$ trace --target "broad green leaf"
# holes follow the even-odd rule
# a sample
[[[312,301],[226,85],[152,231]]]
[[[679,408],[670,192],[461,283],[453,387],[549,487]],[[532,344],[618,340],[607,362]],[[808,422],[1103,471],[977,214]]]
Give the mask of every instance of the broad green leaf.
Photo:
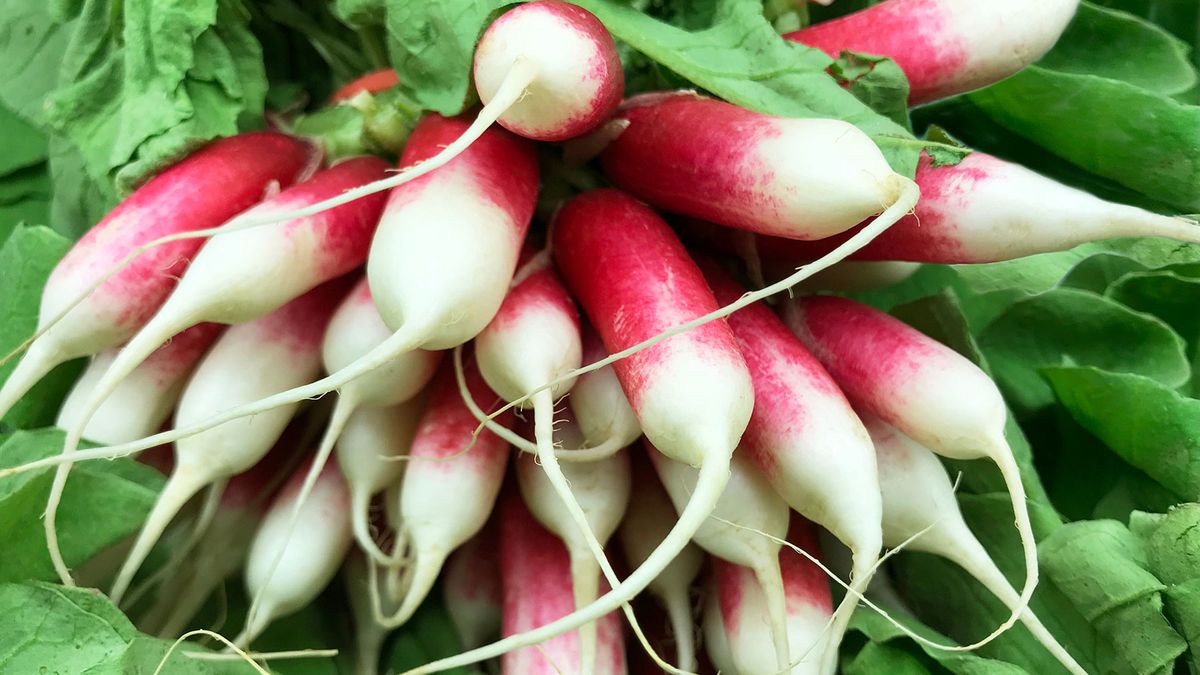
[[[390,654],[383,657],[391,672],[401,673],[429,662],[456,654],[463,650],[456,630],[440,598],[440,593],[433,593],[412,618],[397,635],[391,646]],[[466,668],[458,668],[446,672],[456,675],[469,675],[472,671]]]
[[[1147,568],[1148,564],[1142,542],[1118,521],[1080,521],[1062,526],[1042,543],[1040,551],[1045,577],[1059,588],[1097,630],[1098,661],[1107,665],[1102,672],[1128,672],[1148,675],[1172,673],[1176,658],[1186,650],[1186,643],[1163,616],[1161,594],[1165,587]]]
[[[49,215],[50,193],[50,181],[46,164],[40,163],[0,177],[0,242],[4,242],[18,225],[24,223],[45,223]]]
[[[1197,351],[1197,343],[1200,339],[1200,278],[1184,277],[1166,270],[1151,272],[1132,272],[1123,276],[1108,287],[1107,296],[1137,311],[1153,315],[1164,321],[1187,342],[1194,356]]]
[[[911,652],[896,647],[909,639],[906,634],[875,612],[862,606],[851,618],[850,630],[861,632],[872,640],[846,668],[846,672],[867,675],[896,672],[926,672],[919,670],[891,670],[891,668],[908,668],[923,667]],[[942,668],[957,675],[1025,675],[1028,671],[1016,665],[984,657],[977,653],[944,651],[924,644],[913,642],[914,646],[922,651],[925,656]],[[938,644],[953,645],[954,641],[925,625],[905,611],[887,607],[890,615],[911,631]],[[875,653],[868,653],[866,659],[862,655],[875,645]]]
[[[155,470],[127,459],[113,461],[84,462],[75,467],[68,482],[57,517],[60,545],[68,565],[76,566],[140,528],[165,480]],[[47,468],[0,478],[0,535],[6,542],[4,556],[0,557],[0,581],[56,578],[47,552],[42,520],[54,470]],[[10,467],[58,454],[62,449],[63,433],[56,428],[34,431],[19,431],[0,438],[0,465]]]
[[[888,58],[850,52],[844,52],[834,62],[829,71],[843,87],[847,89],[871,109],[882,114],[911,132],[911,126],[907,104],[909,89],[907,77],[895,62]]]
[[[49,224],[54,231],[72,240],[79,238],[117,204],[118,200],[115,190],[111,184],[93,179],[87,172],[83,156],[69,141],[53,137],[50,142],[50,159],[49,166],[52,189]]]
[[[1053,403],[1053,394],[1038,372],[1041,367],[1087,365],[1115,372],[1128,372],[1148,376],[1174,388],[1188,382],[1191,373],[1183,341],[1163,322],[1151,316],[1135,312],[1103,296],[1063,287],[1015,303],[980,334],[980,344],[992,364],[997,382],[1018,411],[1033,411]]]
[[[1176,630],[1188,641],[1191,653],[1191,672],[1196,673],[1200,668],[1200,504],[1191,503],[1181,505],[1164,514],[1135,513],[1131,516],[1130,529],[1144,540],[1150,570],[1167,586],[1163,594],[1167,616]]]
[[[1147,267],[1136,260],[1127,256],[1115,253],[1097,253],[1081,261],[1067,273],[1058,284],[1062,287],[1073,288],[1104,295],[1111,284],[1128,273],[1145,271]]]
[[[1157,24],[1191,45],[1193,63],[1200,67],[1200,4],[1190,0],[1096,0],[1098,4],[1130,12],[1147,19]]]
[[[1042,371],[1058,399],[1076,420],[1127,462],[1138,468],[1173,492],[1191,500],[1200,499],[1200,400],[1185,397],[1154,380],[1137,374],[1106,372],[1097,368],[1080,367],[1076,368],[1048,368]]]
[[[44,162],[48,154],[46,138],[34,127],[6,106],[0,104],[0,138],[4,138],[5,148],[4,153],[0,154],[0,176]]]
[[[30,336],[36,327],[42,289],[53,267],[69,248],[68,241],[44,227],[21,227],[14,231],[0,250],[0,331],[0,352],[6,354]],[[54,421],[59,406],[80,369],[79,364],[73,362],[54,370],[19,401],[3,419],[3,424],[10,427],[25,428],[48,425]],[[17,364],[15,358],[0,367],[0,382],[6,379]]]
[[[5,0],[0,6],[0,101],[27,120],[36,123],[40,121],[46,97],[56,85],[59,67],[70,36],[73,24],[54,16],[51,3],[44,0]]]
[[[930,672],[917,657],[902,649],[878,642],[869,642],[856,654],[851,662],[843,670],[847,675],[870,675],[876,673],[887,673],[897,675],[924,675]]]

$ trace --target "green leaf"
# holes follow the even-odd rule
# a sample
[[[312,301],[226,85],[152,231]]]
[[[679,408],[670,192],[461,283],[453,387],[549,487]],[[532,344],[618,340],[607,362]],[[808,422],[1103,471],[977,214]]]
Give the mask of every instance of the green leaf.
[[[1046,578],[1063,591],[1079,611],[1090,621],[1097,631],[1098,660],[1108,665],[1102,672],[1122,672],[1167,675],[1172,672],[1176,658],[1186,650],[1186,643],[1163,616],[1161,594],[1165,587],[1147,568],[1148,564],[1142,542],[1118,521],[1077,521],[1063,526],[1041,543],[1040,557]]]
[[[82,153],[88,173],[95,180],[115,186],[122,193],[130,191],[144,179],[209,140],[260,124],[267,85],[259,45],[247,28],[248,19],[238,0],[124,0],[119,16],[110,11],[110,3],[100,0],[85,0],[68,48],[61,58],[60,85],[49,98],[43,118],[49,129],[70,139]]]
[[[400,673],[441,658],[448,657],[463,651],[456,629],[440,599],[441,595],[435,591],[393,640],[390,653],[384,659],[390,671]],[[446,672],[456,675],[468,675],[474,671],[460,667]]]
[[[870,108],[882,114],[911,132],[911,125],[907,105],[909,89],[907,77],[897,64],[889,58],[844,51],[830,67],[830,72],[840,84]],[[935,160],[945,159],[946,149],[939,146]],[[954,153],[953,158],[949,163],[954,164],[961,158],[961,153]],[[942,165],[939,160],[936,165]]]
[[[50,159],[49,166],[52,188],[49,223],[55,232],[72,240],[79,238],[117,204],[118,200],[115,190],[110,183],[97,181],[88,174],[83,156],[70,142],[60,138],[52,138],[50,142]]]
[[[0,6],[0,101],[28,121],[37,122],[41,119],[45,98],[56,86],[58,70],[72,30],[72,24],[60,21],[53,15],[50,2],[43,0],[5,0]]]
[[[910,652],[894,646],[909,639],[906,634],[875,612],[861,607],[851,618],[850,629],[867,635],[871,640],[846,668],[848,674],[873,675],[877,673],[913,673],[928,672]],[[929,659],[945,670],[958,675],[1025,675],[1028,671],[1018,666],[968,652],[951,652],[937,649],[921,643],[913,643]],[[887,607],[890,615],[916,634],[940,644],[952,644],[954,641],[925,625],[905,611]]]
[[[46,164],[42,163],[0,177],[0,242],[5,241],[16,226],[22,223],[42,223],[47,221],[49,213],[50,195],[50,181]]]
[[[1131,517],[1130,529],[1144,540],[1150,570],[1167,586],[1163,594],[1167,616],[1174,627],[1189,643],[1191,654],[1191,672],[1196,673],[1200,668],[1200,504],[1183,504],[1165,514],[1134,513]]]
[[[1146,267],[1138,261],[1127,256],[1115,253],[1097,253],[1079,262],[1058,284],[1063,287],[1074,288],[1104,295],[1111,284],[1128,273],[1144,271]]]
[[[57,517],[60,543],[67,565],[75,566],[139,529],[155,500],[164,480],[154,469],[127,459],[113,461],[85,462],[75,467],[68,482]],[[0,535],[6,543],[4,556],[0,558],[0,581],[57,578],[50,561],[42,521],[54,469],[46,468],[0,478]],[[62,449],[63,435],[57,428],[33,431],[19,431],[0,438],[0,465],[10,467],[58,454]]]
[[[1053,404],[1053,394],[1038,372],[1044,367],[1082,365],[1118,372],[1134,373],[1153,378],[1171,387],[1181,386],[1190,379],[1190,366],[1183,341],[1163,322],[1152,316],[1135,312],[1102,295],[1062,287],[1016,302],[980,334],[980,343],[993,366],[997,381],[1010,401],[1020,410],[1031,411]]]
[[[1137,311],[1153,315],[1165,322],[1189,344],[1193,358],[1197,352],[1197,343],[1200,339],[1200,286],[1200,278],[1186,277],[1167,270],[1148,272],[1131,271],[1112,283],[1107,290],[1107,296]]]
[[[53,267],[69,248],[68,241],[44,227],[21,227],[16,229],[0,249],[0,318],[0,352],[7,354],[32,334],[36,327],[42,289]],[[52,423],[63,399],[80,370],[80,363],[70,363],[55,369],[19,401],[2,420],[6,426],[20,428],[44,426]],[[0,367],[0,382],[7,379],[17,362],[16,357]]]
[[[1098,4],[1130,12],[1156,23],[1191,45],[1193,63],[1200,66],[1200,27],[1200,5],[1192,0],[1096,0]]]
[[[5,138],[5,152],[0,155],[0,176],[44,162],[47,157],[47,140],[38,130],[5,106],[0,104],[0,138]]]
[[[1136,374],[1107,372],[1091,367],[1049,368],[1042,372],[1059,400],[1076,420],[1127,462],[1143,471],[1173,492],[1193,501],[1200,499],[1200,400],[1184,397],[1155,380]]]
[[[869,675],[875,673],[887,673],[897,675],[924,675],[930,672],[917,657],[902,649],[878,642],[870,642],[858,652],[850,663],[845,667],[844,672],[848,675]]]

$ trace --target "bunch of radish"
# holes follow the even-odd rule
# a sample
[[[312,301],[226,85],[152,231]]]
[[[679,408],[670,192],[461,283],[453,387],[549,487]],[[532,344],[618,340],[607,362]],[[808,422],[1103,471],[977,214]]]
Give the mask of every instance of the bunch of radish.
[[[1039,580],[1036,548],[1017,466],[1003,434],[1007,408],[993,382],[966,359],[886,314],[839,297],[802,297],[777,308],[760,303],[845,259],[960,263],[1004,260],[1112,236],[1153,235],[1200,243],[1196,224],[1106,202],[980,152],[945,167],[924,156],[913,181],[894,172],[872,139],[844,120],[778,118],[688,91],[643,94],[622,101],[623,75],[614,42],[596,16],[566,1],[537,0],[506,11],[483,33],[475,52],[474,82],[483,106],[474,115],[425,117],[412,131],[393,175],[379,157],[355,157],[325,167],[307,142],[278,132],[252,133],[212,142],[142,186],[88,233],[60,262],[44,289],[37,333],[0,392],[0,417],[55,365],[85,355],[93,359],[57,418],[66,435],[62,455],[1,472],[58,467],[45,519],[50,555],[64,584],[74,580],[58,546],[55,513],[73,463],[174,444],[175,468],[109,593],[119,603],[165,530],[198,492],[209,491],[195,524],[199,561],[222,547],[236,552],[175,606],[158,604],[146,620],[167,634],[180,632],[215,585],[243,564],[252,607],[236,643],[250,646],[272,621],[313,601],[343,566],[361,636],[360,671],[373,673],[384,634],[408,622],[442,577],[444,598],[470,650],[411,671],[429,673],[500,657],[504,673],[620,673],[635,641],[666,671],[695,672],[703,651],[726,673],[834,673],[841,639],[888,546],[904,544],[957,561],[1011,609],[1010,618],[972,646],[932,645],[949,650],[977,649],[1019,621],[1072,673],[1085,671],[1027,607]],[[1074,1],[1026,3],[1029,17],[968,0],[893,0],[787,37],[832,52],[849,49],[890,54],[911,77],[913,104],[982,86],[1016,71],[1048,50],[1074,11]],[[1024,582],[1010,585],[963,523],[938,457],[991,460],[1004,475],[1025,557]],[[596,131],[597,163],[613,186],[574,195],[531,231],[539,188],[538,152]],[[631,604],[645,589],[666,608],[674,650],[654,653]],[[792,548],[818,556],[817,526],[851,552],[850,575],[837,585]],[[264,459],[295,417],[320,426],[320,441],[291,444],[308,460],[290,469]],[[748,240],[757,260],[805,264],[752,291],[733,263]],[[663,216],[678,216],[725,256],[716,260],[689,249]],[[274,499],[246,507],[247,476],[257,485],[286,483]],[[907,24],[936,26],[954,39],[933,41]],[[396,83],[390,70],[358,85],[370,89]]]

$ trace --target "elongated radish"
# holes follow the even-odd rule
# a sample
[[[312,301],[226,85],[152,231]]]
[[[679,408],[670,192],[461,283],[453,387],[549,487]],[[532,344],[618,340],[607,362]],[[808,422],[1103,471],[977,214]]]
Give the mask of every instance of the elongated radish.
[[[592,462],[570,464],[558,470],[574,502],[573,509],[565,508],[559,488],[531,456],[517,457],[516,471],[521,493],[527,506],[536,519],[566,545],[569,557],[575,609],[584,607],[598,596],[601,568],[595,553],[597,549],[603,558],[603,547],[615,531],[625,513],[630,495],[630,467],[627,453],[620,453]],[[579,627],[578,635],[580,654],[579,673],[594,673],[597,643],[596,624]],[[576,511],[585,518],[581,525],[571,511]],[[595,551],[589,538],[596,542]]]
[[[612,367],[607,366],[584,374],[577,379],[568,400],[573,416],[589,446],[594,449],[623,448],[633,443],[642,433],[637,417],[628,400]],[[608,356],[603,345],[593,329],[586,327],[581,330],[583,363],[594,363]]]
[[[502,611],[502,601],[499,574],[499,556],[500,544],[497,518],[493,516],[481,531],[455,551],[447,560],[442,578],[443,601],[465,648],[470,649],[492,640],[500,634]]]
[[[83,437],[102,444],[119,444],[151,435],[159,429],[177,402],[189,374],[223,329],[219,324],[206,323],[197,325],[173,337],[149,357],[118,386],[100,407],[84,430]],[[70,428],[78,425],[83,415],[83,407],[91,390],[119,353],[111,350],[95,356],[62,405],[56,423],[59,428]]]
[[[355,650],[353,655],[354,675],[377,675],[383,646],[391,631],[375,622],[370,590],[380,584],[378,577],[384,569],[369,565],[364,552],[351,550],[342,567],[342,575],[353,619]],[[368,575],[377,575],[375,580],[370,579]]]
[[[1022,622],[1039,642],[1069,671],[1078,675],[1086,672],[1027,607],[1027,603],[1012,587],[963,520],[949,476],[935,454],[872,414],[863,411],[862,416],[874,442],[877,453],[884,506],[883,530],[886,545],[895,546],[931,525],[932,529],[912,541],[909,548],[942,556],[956,563],[978,580],[1010,609],[1018,613]]]
[[[492,510],[502,483],[508,456],[508,445],[487,430],[474,440],[475,419],[461,400],[451,369],[447,363],[433,380],[426,407],[417,428],[400,488],[400,516],[402,532],[411,550],[411,566],[405,570],[407,588],[396,612],[388,617],[378,617],[385,626],[396,627],[408,620],[431,590],[446,559],[453,551],[480,531]],[[472,395],[487,407],[496,399],[473,365],[467,375]],[[500,424],[511,424],[511,417],[505,416]]]
[[[255,535],[246,563],[246,586],[250,596],[263,598],[259,611],[251,613],[243,630],[233,643],[243,647],[250,644],[274,619],[290,614],[310,603],[334,577],[353,541],[349,515],[350,497],[345,481],[336,467],[327,465],[321,473],[308,501],[303,506],[302,518],[308,524],[300,537],[286,537],[300,486],[307,474],[307,466],[301,465],[274,501]]]
[[[743,675],[774,675],[780,672],[770,655],[769,627],[771,620],[767,602],[751,569],[714,557],[712,568],[729,656],[737,672]],[[832,650],[836,658],[836,645],[826,645],[825,633],[833,612],[828,581],[823,571],[790,550],[782,550],[778,555],[786,595],[788,640],[798,661],[785,672],[795,675],[810,673],[836,672],[823,667],[822,648]],[[810,522],[793,517],[787,540],[814,555],[820,555],[815,529]]]
[[[734,455],[730,468],[731,476],[727,486],[712,510],[711,516],[692,536],[693,542],[712,555],[735,564],[751,568],[763,594],[768,612],[767,634],[773,643],[777,671],[786,671],[792,661],[787,635],[787,608],[779,562],[779,544],[759,533],[764,532],[776,538],[786,537],[789,515],[789,507],[774,491],[761,472],[747,459],[739,453]],[[648,445],[651,461],[676,510],[682,512],[696,489],[697,469],[669,459]]]
[[[755,409],[738,450],[759,469],[776,492],[794,510],[829,530],[853,552],[852,585],[837,611],[830,637],[830,653],[833,658],[858,599],[869,583],[882,548],[882,506],[874,450],[869,435],[829,373],[768,307],[754,304],[731,315],[728,320],[745,357],[755,386]],[[706,260],[701,266],[719,302],[730,303],[745,291],[716,265]]]
[[[1187,219],[1160,215],[1132,206],[1108,202],[1014,164],[980,152],[973,152],[956,165],[936,166],[926,154],[921,157],[915,179],[923,195],[913,212],[850,257],[856,260],[895,260],[954,264],[998,262],[1040,253],[1060,251],[1091,241],[1130,236],[1155,236],[1200,244],[1200,225]],[[758,237],[755,248],[760,258],[798,264],[821,257],[856,233],[852,230],[823,240],[810,242],[790,241],[775,237]]]
[[[399,79],[395,70],[391,68],[385,68],[367,73],[342,86],[331,95],[329,99],[331,103],[342,102],[351,99],[361,92],[373,93],[385,90],[399,84]]]
[[[229,328],[211,349],[187,383],[175,416],[176,426],[185,425],[239,401],[251,400],[310,379],[318,372],[321,337],[333,311],[348,285],[344,279],[326,283],[258,320]],[[291,405],[257,416],[214,427],[203,433],[180,440],[176,445],[174,473],[164,487],[109,595],[118,602],[158,537],[185,502],[204,486],[229,478],[254,466],[279,438],[298,406]]]
[[[632,452],[632,492],[637,497],[630,500],[627,512],[617,532],[630,569],[639,568],[666,537],[677,514],[673,505],[648,460],[640,452]],[[676,646],[676,663],[681,671],[695,672],[697,667],[691,592],[691,588],[704,562],[704,554],[695,546],[689,543],[675,558],[648,586],[648,590],[658,598],[666,610]]]
[[[0,419],[25,392],[55,366],[73,358],[97,354],[122,344],[137,332],[164,301],[203,240],[186,238],[150,249],[105,281],[104,276],[142,245],[164,236],[213,228],[262,199],[271,185],[288,185],[303,175],[313,160],[312,149],[302,141],[275,133],[249,133],[214,141],[145,183],[96,225],[58,263],[43,289],[36,337],[0,391]]]
[[[1012,626],[1029,600],[1038,580],[1037,552],[1019,469],[1004,434],[1007,412],[1001,394],[985,373],[961,355],[889,315],[852,300],[830,296],[801,299],[786,306],[787,324],[816,356],[855,406],[878,416],[942,456],[957,459],[991,459],[999,467],[1011,496],[1017,527],[1025,552],[1026,582],[1012,615],[991,635],[975,645],[984,644]]]
[[[501,581],[503,592],[503,633],[509,636],[522,634],[571,613],[575,607],[570,557],[566,546],[532,517],[517,494],[507,493],[501,504]],[[510,675],[555,675],[579,672],[574,665],[580,663],[582,648],[578,633],[567,633],[536,647],[530,646],[504,654],[500,672]],[[618,616],[614,613],[599,618],[596,622],[597,641],[593,672],[599,675],[616,675],[625,673],[625,657]]]
[[[852,14],[786,34],[785,38],[821,49],[835,58],[843,49],[891,57],[907,75],[910,86],[909,104],[915,105],[970,91],[1004,79],[1037,60],[1054,45],[1074,14],[1079,0],[1019,0],[1002,4],[964,0],[889,0]]]
[[[711,573],[705,590],[705,600],[703,606],[702,627],[703,641],[707,655],[721,675],[741,675],[735,665],[731,648],[724,623],[719,592]]]

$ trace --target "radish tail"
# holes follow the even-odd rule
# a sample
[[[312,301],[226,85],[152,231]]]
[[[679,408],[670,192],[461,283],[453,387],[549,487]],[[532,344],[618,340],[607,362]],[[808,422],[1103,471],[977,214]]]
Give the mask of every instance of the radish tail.
[[[186,502],[212,479],[208,474],[193,470],[189,472],[188,467],[179,467],[168,480],[141,530],[135,543],[119,573],[109,594],[113,603],[119,606],[124,595],[138,570],[171,521]]]
[[[435,549],[416,552],[407,581],[407,588],[403,599],[397,611],[390,616],[384,616],[379,593],[373,591],[375,621],[388,629],[397,628],[409,620],[427,596],[435,583],[447,557],[446,553]],[[374,579],[374,565],[372,560],[372,579]],[[372,580],[372,585],[377,587],[377,583]]]
[[[258,612],[251,612],[247,617],[245,626],[242,632],[233,640],[233,644],[244,649],[248,648],[251,642],[259,636],[267,627],[273,619],[274,608],[267,606],[258,608]],[[227,648],[226,653],[231,652]]]
[[[676,645],[676,660],[681,671],[695,671],[697,667],[696,652],[692,610],[690,599],[686,587],[679,593],[672,592],[664,595],[662,599],[666,609]]]
[[[589,555],[585,556],[572,554],[570,565],[575,608],[583,608],[598,597],[600,573],[599,564]],[[580,661],[579,672],[583,675],[594,675],[596,663],[598,623],[592,622],[580,627],[578,631]]]
[[[43,339],[34,341],[0,389],[0,420],[4,417],[21,398],[38,382],[56,366],[66,361],[67,357],[57,348]]]
[[[832,675],[837,671],[839,647],[853,613],[858,605],[859,599],[866,591],[874,574],[879,558],[879,546],[874,546],[870,555],[863,555],[867,547],[855,548],[851,575],[851,580],[844,598],[835,610],[827,639],[827,646],[820,657],[823,663],[820,672]]]
[[[599,599],[586,607],[535,629],[511,636],[490,644],[407,671],[404,675],[414,675],[437,672],[468,665],[499,656],[513,650],[543,642],[599,618],[625,604],[649,585],[678,555],[708,518],[729,480],[729,452],[714,453],[700,468],[698,479],[691,498],[669,534],[636,571]]]
[[[777,665],[781,672],[788,673],[791,669],[791,660],[787,621],[787,603],[779,561],[777,551],[766,564],[753,571],[764,594],[771,626],[770,628],[776,653]]]
[[[356,488],[351,494],[351,518],[353,533],[361,549],[379,565],[387,567],[394,567],[400,563],[403,557],[390,556],[377,545],[370,531],[369,519],[370,501],[373,495],[361,488]]]

